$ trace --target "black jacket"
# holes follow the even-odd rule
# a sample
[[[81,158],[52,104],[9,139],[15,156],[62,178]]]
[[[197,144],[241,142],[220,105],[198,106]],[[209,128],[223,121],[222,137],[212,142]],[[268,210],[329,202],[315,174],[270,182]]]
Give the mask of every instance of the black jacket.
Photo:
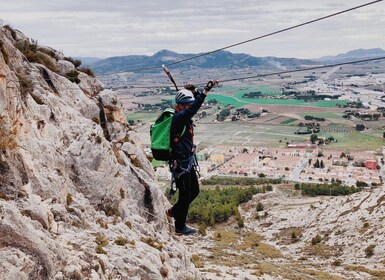
[[[194,134],[193,129],[193,123],[192,118],[197,112],[203,103],[206,95],[200,92],[195,96],[194,102],[186,109],[175,113],[172,120],[170,132],[170,138],[172,150],[171,157],[172,155],[172,159],[183,159],[188,157],[192,155],[194,150],[194,142],[193,138]],[[179,135],[183,130],[184,126],[185,128],[183,135]]]

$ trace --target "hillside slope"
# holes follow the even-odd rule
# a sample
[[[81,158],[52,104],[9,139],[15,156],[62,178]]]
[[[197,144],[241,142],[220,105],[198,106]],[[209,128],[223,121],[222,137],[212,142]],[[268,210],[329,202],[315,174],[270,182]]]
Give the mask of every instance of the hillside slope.
[[[169,232],[173,230],[167,222],[164,212],[168,202],[154,181],[153,170],[142,151],[140,142],[125,123],[121,104],[112,91],[103,90],[103,85],[94,78],[76,69],[73,63],[62,54],[48,47],[39,46],[18,31],[7,26],[0,29],[0,236],[0,279],[201,279],[190,259],[190,255],[181,241]]]

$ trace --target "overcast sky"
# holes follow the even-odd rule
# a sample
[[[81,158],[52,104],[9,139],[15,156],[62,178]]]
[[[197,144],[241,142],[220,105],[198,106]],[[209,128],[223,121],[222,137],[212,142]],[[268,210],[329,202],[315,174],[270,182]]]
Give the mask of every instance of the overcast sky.
[[[166,49],[181,53],[198,53],[210,51],[308,21],[369,2],[370,0],[212,0],[82,0],[56,1],[52,0],[0,0],[0,20],[21,31],[27,36],[38,41],[39,44],[50,46],[62,52],[67,56],[89,56],[102,58],[125,55],[151,55],[160,50]],[[385,48],[385,1],[286,32],[229,49],[233,53],[243,52],[256,56],[267,56],[309,58],[315,58],[328,55],[334,55],[358,48]]]

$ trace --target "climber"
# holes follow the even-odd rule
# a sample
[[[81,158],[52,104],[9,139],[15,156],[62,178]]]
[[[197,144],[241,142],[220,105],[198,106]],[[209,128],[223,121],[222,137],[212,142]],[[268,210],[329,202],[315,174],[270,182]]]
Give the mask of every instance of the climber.
[[[197,174],[197,163],[195,153],[196,148],[193,141],[193,123],[192,118],[198,111],[207,95],[214,85],[219,84],[218,80],[208,82],[203,91],[198,91],[194,85],[190,84],[186,84],[184,89],[178,91],[175,97],[176,104],[175,111],[171,124],[170,136],[172,149],[171,153],[170,168],[173,178],[176,184],[176,188],[179,189],[179,194],[178,201],[174,204],[172,208],[166,210],[167,216],[175,218],[175,230],[178,235],[187,235],[196,233],[196,229],[186,226],[186,219],[191,202],[196,198],[199,193],[199,186]],[[179,137],[181,131],[185,132]]]

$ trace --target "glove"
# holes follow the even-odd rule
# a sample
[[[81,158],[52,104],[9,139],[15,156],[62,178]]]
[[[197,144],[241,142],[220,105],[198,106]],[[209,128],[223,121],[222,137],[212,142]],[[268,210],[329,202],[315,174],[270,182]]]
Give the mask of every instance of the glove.
[[[213,81],[209,81],[204,88],[206,91],[210,91],[214,85]]]
[[[206,91],[210,91],[213,87],[215,85],[219,83],[219,81],[217,80],[213,80],[215,81],[209,81],[204,88]]]
[[[185,83],[184,88],[191,91],[193,91],[197,88],[192,84],[186,84]]]

